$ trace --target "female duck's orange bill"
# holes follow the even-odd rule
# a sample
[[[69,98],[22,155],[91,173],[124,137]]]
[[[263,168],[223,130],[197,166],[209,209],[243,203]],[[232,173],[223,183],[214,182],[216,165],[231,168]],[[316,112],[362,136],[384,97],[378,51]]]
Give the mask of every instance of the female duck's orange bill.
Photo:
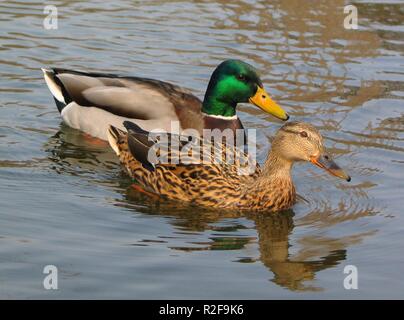
[[[317,157],[312,157],[310,158],[310,162],[319,167],[325,170],[330,173],[330,174],[345,180],[349,182],[350,180],[351,182],[351,177],[334,162],[329,155],[325,154],[321,154]]]

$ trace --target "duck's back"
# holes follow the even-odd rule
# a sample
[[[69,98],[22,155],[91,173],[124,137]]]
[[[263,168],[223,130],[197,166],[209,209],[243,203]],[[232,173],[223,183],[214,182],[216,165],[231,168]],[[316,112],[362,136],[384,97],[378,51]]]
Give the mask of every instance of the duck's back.
[[[203,127],[203,118],[201,112],[201,100],[185,89],[167,82],[139,77],[124,77],[112,74],[88,73],[71,70],[55,68],[56,69],[43,70],[46,82],[52,94],[65,122],[70,126],[106,140],[108,125],[113,125],[123,129],[122,122],[128,120],[135,122],[148,131],[160,129],[170,132],[172,127],[181,129],[194,128],[201,134]]]

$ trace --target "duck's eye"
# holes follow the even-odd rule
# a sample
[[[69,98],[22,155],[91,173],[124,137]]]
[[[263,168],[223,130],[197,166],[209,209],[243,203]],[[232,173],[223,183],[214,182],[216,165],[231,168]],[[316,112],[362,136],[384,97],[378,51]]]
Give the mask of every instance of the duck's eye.
[[[243,74],[239,74],[237,77],[237,79],[241,81],[245,81],[246,78],[245,77]]]
[[[309,136],[308,135],[306,131],[301,131],[300,134],[300,136],[305,138]]]

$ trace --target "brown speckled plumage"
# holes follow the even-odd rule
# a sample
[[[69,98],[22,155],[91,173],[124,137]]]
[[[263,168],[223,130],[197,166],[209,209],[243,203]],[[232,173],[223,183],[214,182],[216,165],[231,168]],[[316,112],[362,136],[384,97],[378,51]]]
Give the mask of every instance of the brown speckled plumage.
[[[148,134],[144,131],[140,132],[125,125],[128,130],[128,134],[118,129],[111,127],[109,131],[111,145],[132,178],[145,190],[171,199],[189,202],[202,206],[257,211],[264,210],[273,211],[286,210],[294,204],[296,197],[295,189],[290,173],[294,161],[307,160],[314,153],[319,153],[323,151],[321,134],[312,126],[304,123],[292,122],[282,127],[277,133],[273,142],[271,151],[263,167],[254,164],[255,172],[249,175],[242,175],[238,174],[241,163],[231,164],[222,163],[218,164],[157,164],[150,168],[145,160],[139,161],[142,157],[141,153],[155,143],[151,141],[149,146],[145,146],[143,138]],[[300,136],[301,131],[307,132],[309,136],[305,139]],[[174,154],[169,152],[169,159]]]

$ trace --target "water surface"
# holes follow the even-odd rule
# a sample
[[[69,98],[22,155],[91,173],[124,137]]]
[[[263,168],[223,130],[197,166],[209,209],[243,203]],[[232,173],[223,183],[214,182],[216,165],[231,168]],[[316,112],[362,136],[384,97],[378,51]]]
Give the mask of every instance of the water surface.
[[[228,298],[404,298],[403,214],[404,124],[404,4],[400,1],[356,1],[359,14],[359,30],[343,29],[343,1],[311,1],[309,6],[297,0],[251,1],[113,1],[53,1],[59,10],[58,30],[44,30],[43,1],[0,1],[0,298]],[[310,202],[300,202],[289,212],[273,215],[242,214],[203,209],[147,198],[136,192],[108,146],[85,137],[82,133],[64,126],[42,77],[40,67],[53,66],[158,78],[189,88],[202,98],[211,73],[217,64],[228,58],[238,58],[253,64],[260,71],[266,88],[295,120],[311,122],[319,128],[327,140],[327,146],[353,178],[351,184],[338,180],[307,164],[295,166],[294,177],[298,192]],[[238,112],[246,128],[258,128],[259,160],[263,162],[273,134],[282,123],[249,105],[241,105]],[[47,291],[42,286],[44,266],[51,264],[59,268],[59,291]],[[355,265],[359,272],[359,290],[344,290],[344,270],[346,265]]]

